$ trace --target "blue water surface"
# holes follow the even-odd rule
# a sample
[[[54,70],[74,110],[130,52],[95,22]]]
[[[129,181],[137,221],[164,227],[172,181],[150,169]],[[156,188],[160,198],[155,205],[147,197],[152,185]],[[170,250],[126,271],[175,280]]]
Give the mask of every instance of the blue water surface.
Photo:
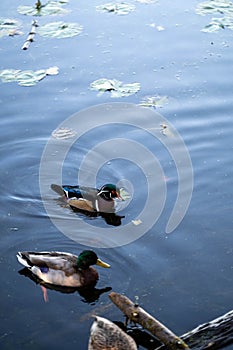
[[[0,3],[1,17],[19,19],[22,24],[23,35],[0,38],[1,57],[0,69],[38,70],[55,66],[59,67],[59,75],[49,76],[33,87],[23,87],[14,82],[6,83],[0,82],[1,168],[1,218],[0,266],[1,272],[0,313],[1,321],[0,346],[2,350],[17,349],[62,350],[66,348],[87,349],[90,327],[93,321],[92,315],[97,314],[115,321],[124,321],[123,316],[104,293],[94,302],[87,303],[78,293],[66,294],[48,289],[49,302],[45,303],[40,286],[17,272],[21,269],[15,257],[18,250],[59,250],[78,253],[87,247],[67,237],[53,224],[44,208],[39,185],[39,168],[43,150],[53,131],[67,118],[79,111],[103,103],[121,102],[139,104],[145,96],[168,96],[168,103],[158,110],[179,133],[184,141],[192,161],[194,180],[194,186],[190,205],[180,225],[170,234],[166,233],[165,228],[176,199],[178,182],[175,164],[168,152],[142,135],[136,136],[137,140],[153,150],[160,163],[165,175],[167,194],[164,210],[156,223],[144,236],[128,245],[105,249],[98,249],[98,255],[105,261],[111,264],[111,269],[98,269],[100,276],[98,288],[111,287],[115,292],[123,293],[133,300],[138,296],[140,305],[179,335],[232,309],[233,268],[232,253],[232,165],[233,101],[232,96],[233,56],[232,31],[227,29],[214,33],[204,33],[200,31],[210,20],[212,16],[198,16],[195,11],[198,1],[187,2],[166,0],[148,4],[144,4],[131,0],[135,7],[135,11],[125,16],[96,12],[96,6],[103,3],[96,0],[89,2],[71,0],[65,7],[71,11],[64,16],[46,16],[37,18],[40,25],[53,21],[77,22],[83,25],[82,35],[65,39],[50,39],[36,35],[28,50],[22,51],[21,47],[30,30],[32,18],[17,13],[17,2],[10,0]],[[123,212],[129,222],[138,215],[146,199],[146,181],[141,169],[129,162],[113,160],[100,170],[97,185],[106,182],[115,182],[127,177],[133,185],[135,198]],[[115,133],[110,127],[85,136],[81,144],[76,143],[67,156],[63,172],[64,182],[74,184],[77,178],[79,162],[93,145],[93,139],[98,143],[105,139],[106,133]],[[137,94],[115,99],[107,92],[100,96],[90,89],[90,83],[101,78],[116,79],[125,83],[140,82],[141,88]],[[61,218],[76,215],[68,209],[59,207],[58,211]],[[105,228],[106,224],[97,217],[96,226]],[[128,128],[117,131],[124,137],[128,137]],[[89,220],[77,215],[77,231],[80,220]],[[25,0],[24,5],[31,5],[30,1]],[[86,233],[78,231],[81,238]],[[53,194],[54,206],[57,195]],[[96,225],[94,218],[90,225]]]

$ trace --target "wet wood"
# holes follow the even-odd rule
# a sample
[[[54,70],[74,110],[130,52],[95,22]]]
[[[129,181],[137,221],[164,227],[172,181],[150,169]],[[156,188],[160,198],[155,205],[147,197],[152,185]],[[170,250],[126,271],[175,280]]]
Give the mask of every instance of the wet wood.
[[[33,20],[31,28],[31,31],[29,33],[27,38],[22,47],[23,50],[27,50],[32,42],[34,41],[34,37],[36,33],[36,29],[38,26],[38,24],[36,20]]]
[[[143,309],[134,303],[129,299],[126,296],[113,292],[109,294],[111,300],[127,317],[131,321],[139,324],[145,329],[155,336],[169,349],[173,350],[184,349],[188,350],[189,348],[187,344],[180,338],[176,335],[160,322],[153,317]]]
[[[213,350],[220,349],[233,343],[233,310],[232,310],[220,317],[211,321],[201,325],[187,333],[181,336],[182,339],[187,342],[192,349],[199,350],[205,350],[203,349]],[[163,346],[159,349],[165,349]]]
[[[209,322],[203,324],[179,337],[177,336],[165,326],[125,296],[114,292],[108,294],[112,302],[132,321],[141,325],[145,329],[155,336],[163,345],[155,348],[155,350],[180,349],[205,350],[216,350],[221,349],[233,343],[233,310]]]

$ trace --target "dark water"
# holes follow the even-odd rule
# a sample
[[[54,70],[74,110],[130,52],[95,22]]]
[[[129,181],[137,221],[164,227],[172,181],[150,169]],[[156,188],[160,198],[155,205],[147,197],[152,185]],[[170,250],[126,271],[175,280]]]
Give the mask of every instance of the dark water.
[[[167,0],[148,5],[133,2],[136,6],[136,11],[126,16],[97,13],[95,7],[101,3],[94,0],[90,3],[72,1],[67,5],[71,12],[64,17],[54,16],[52,20],[77,21],[85,27],[80,36],[69,39],[46,39],[38,36],[28,51],[19,50],[31,24],[31,18],[17,14],[15,1],[2,1],[0,7],[2,18],[19,18],[23,22],[24,36],[0,38],[1,55],[0,68],[39,69],[57,65],[60,71],[59,75],[47,78],[32,87],[20,87],[15,83],[1,84],[1,147],[1,218],[1,309],[0,349],[62,349],[66,347],[86,350],[92,320],[90,316],[95,313],[113,320],[123,320],[122,314],[109,302],[108,293],[103,293],[95,303],[86,303],[78,293],[66,294],[48,290],[49,302],[45,303],[39,285],[19,274],[20,267],[15,257],[16,252],[22,250],[60,250],[78,253],[85,247],[71,240],[56,228],[47,215],[41,199],[39,185],[39,167],[43,150],[53,130],[74,112],[102,103],[117,102],[138,103],[147,95],[167,95],[169,102],[159,111],[173,125],[183,138],[192,160],[194,176],[194,187],[190,206],[181,224],[169,236],[164,231],[177,194],[177,175],[168,153],[159,148],[156,154],[166,175],[168,196],[162,215],[152,229],[141,238],[130,244],[116,248],[98,249],[99,256],[112,265],[111,270],[99,269],[100,277],[98,288],[109,287],[132,298],[139,297],[140,304],[179,335],[232,309],[232,134],[233,130],[232,113],[233,108],[232,91],[233,59],[232,32],[226,29],[214,34],[207,34],[200,31],[210,18],[195,15],[196,0],[184,5],[182,1],[174,2]],[[102,77],[119,79],[124,82],[141,82],[141,89],[138,94],[114,100],[106,93],[100,97],[88,88],[91,82]],[[112,162],[110,167],[100,171],[99,183],[116,181],[129,176],[138,197],[145,197],[143,182],[140,177],[132,176],[134,169]],[[76,164],[70,156],[66,158],[67,173],[63,168],[65,182],[73,183],[77,175]],[[123,212],[131,218],[139,209],[132,205]],[[90,137],[81,145],[84,154],[94,140]],[[38,18],[41,24],[50,21],[48,17]],[[153,24],[165,27],[164,31],[158,31]],[[64,215],[74,215],[69,212],[64,208]]]

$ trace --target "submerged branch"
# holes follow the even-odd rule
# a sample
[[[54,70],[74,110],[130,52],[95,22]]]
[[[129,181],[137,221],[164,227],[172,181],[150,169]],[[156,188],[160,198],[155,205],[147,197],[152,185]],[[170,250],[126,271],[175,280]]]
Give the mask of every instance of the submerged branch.
[[[189,349],[187,344],[166,327],[148,313],[143,309],[137,305],[136,305],[129,299],[126,296],[113,292],[109,294],[110,299],[131,321],[139,324],[145,329],[158,338],[168,349],[175,350],[180,349],[184,349],[188,350]]]
[[[36,33],[36,29],[38,26],[38,25],[36,20],[33,20],[31,30],[28,35],[27,39],[26,40],[22,47],[23,50],[27,50],[32,42],[34,41],[34,37]]]
[[[166,327],[148,313],[125,296],[114,292],[110,292],[109,296],[111,300],[127,317],[131,321],[139,324],[145,329],[155,336],[163,344],[155,349],[158,350],[165,350],[169,349],[173,350],[184,349],[188,350],[190,348],[193,350],[215,350],[220,349],[233,343],[233,310],[211,321],[201,325],[179,337],[177,336]]]

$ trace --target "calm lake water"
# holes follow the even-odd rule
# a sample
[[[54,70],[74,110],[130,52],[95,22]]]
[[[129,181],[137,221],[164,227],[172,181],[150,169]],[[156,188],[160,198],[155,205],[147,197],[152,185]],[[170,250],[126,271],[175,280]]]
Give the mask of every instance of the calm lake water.
[[[214,33],[204,33],[200,30],[210,22],[211,16],[199,16],[194,12],[199,1],[192,0],[188,2],[166,0],[148,4],[131,1],[135,6],[135,11],[125,16],[96,12],[96,6],[105,3],[96,0],[89,2],[71,0],[65,7],[71,11],[63,16],[46,16],[38,18],[40,25],[53,21],[77,22],[83,25],[83,34],[72,38],[62,39],[43,38],[38,34],[27,52],[20,49],[30,30],[32,18],[17,13],[18,2],[11,0],[0,3],[1,17],[19,19],[22,23],[23,35],[0,38],[1,57],[0,69],[40,69],[58,65],[59,75],[49,76],[33,87],[23,87],[13,83],[0,83],[1,166],[1,271],[0,313],[1,317],[0,348],[4,350],[13,349],[27,349],[40,350],[72,348],[86,350],[93,313],[117,321],[124,321],[123,315],[110,302],[107,292],[100,295],[98,300],[88,302],[77,293],[64,294],[54,290],[48,290],[49,302],[45,303],[40,286],[17,272],[22,270],[15,256],[17,251],[28,250],[59,250],[78,253],[87,247],[72,240],[61,232],[50,219],[44,207],[39,188],[39,170],[42,153],[52,133],[63,121],[76,112],[103,103],[121,102],[138,104],[147,96],[168,96],[168,103],[158,110],[179,133],[184,141],[192,161],[194,180],[194,186],[190,205],[180,225],[171,234],[166,234],[165,228],[177,195],[177,172],[169,153],[160,145],[154,150],[166,177],[167,195],[164,209],[157,222],[145,235],[131,243],[120,247],[96,250],[99,256],[112,265],[110,270],[98,268],[100,276],[97,288],[111,287],[114,291],[125,294],[133,300],[138,296],[140,305],[179,335],[232,309],[233,268],[232,253],[232,202],[233,100],[232,96],[233,56],[233,32],[227,29]],[[102,168],[96,185],[128,178],[133,185],[135,198],[122,212],[130,222],[140,211],[141,201],[145,201],[146,189],[142,179],[131,165],[112,161],[109,168]],[[100,96],[89,88],[91,82],[101,78],[116,79],[126,83],[139,82],[142,88],[136,95],[113,99],[108,92]],[[78,164],[74,147],[63,168],[64,182],[74,184],[77,178]],[[60,208],[56,202],[57,195],[53,194],[54,206],[58,207],[60,218],[75,217],[78,232],[85,238],[85,232],[79,230],[79,223],[86,219],[64,208]],[[80,154],[85,154],[93,145],[93,135],[87,136],[79,147]],[[97,143],[105,139],[105,133],[114,135],[114,129],[101,130],[95,135]],[[92,225],[107,227],[105,223],[100,218],[91,220]],[[117,130],[122,137],[127,137],[129,130]],[[29,6],[32,2],[25,0],[24,4]]]

